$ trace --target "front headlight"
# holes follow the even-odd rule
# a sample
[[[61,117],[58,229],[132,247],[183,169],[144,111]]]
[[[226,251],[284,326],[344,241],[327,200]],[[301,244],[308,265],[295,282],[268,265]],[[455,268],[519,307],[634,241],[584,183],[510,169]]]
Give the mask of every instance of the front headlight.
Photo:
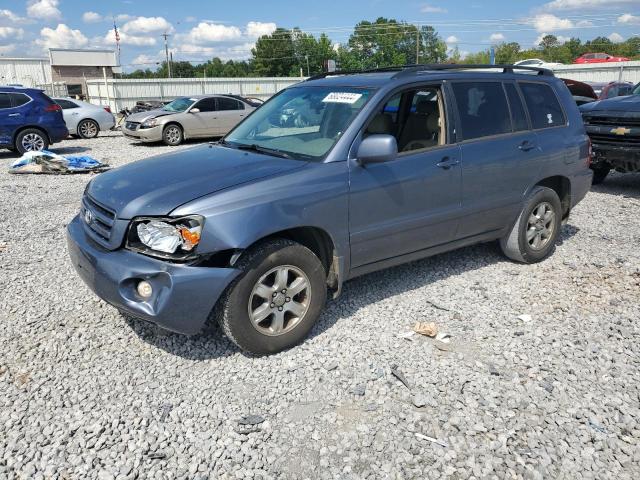
[[[152,118],[143,122],[141,126],[143,128],[149,128],[154,127],[158,125],[158,121],[157,118]]]
[[[196,215],[176,218],[136,218],[131,223],[127,240],[127,248],[153,256],[178,260],[186,260],[194,257],[193,252],[199,243],[204,222],[204,217]]]

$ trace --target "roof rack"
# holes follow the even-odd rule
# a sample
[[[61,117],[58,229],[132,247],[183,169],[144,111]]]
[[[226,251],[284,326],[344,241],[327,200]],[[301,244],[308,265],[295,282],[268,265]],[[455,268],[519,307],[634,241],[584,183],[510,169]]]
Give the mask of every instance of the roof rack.
[[[539,75],[550,76],[554,76],[553,72],[549,69],[537,67],[506,64],[490,65],[492,64],[413,64],[400,66],[384,67],[375,69],[327,72],[310,77],[307,81],[325,78],[329,76],[346,75],[351,75],[367,73],[388,72],[398,72],[392,78],[399,78],[416,73],[426,71],[461,70],[482,69],[501,69],[503,73],[515,73],[514,70],[522,70],[535,72]]]

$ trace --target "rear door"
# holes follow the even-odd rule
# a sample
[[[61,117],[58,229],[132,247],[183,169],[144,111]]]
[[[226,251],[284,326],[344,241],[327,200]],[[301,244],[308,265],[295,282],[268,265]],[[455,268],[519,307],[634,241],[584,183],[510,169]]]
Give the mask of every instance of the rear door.
[[[514,83],[497,81],[456,81],[451,84],[455,99],[458,118],[457,137],[460,141],[462,156],[462,217],[456,238],[460,239],[501,230],[512,220],[520,209],[522,196],[535,176],[542,153],[535,134],[530,128],[521,97]]]
[[[32,99],[27,95],[23,93],[4,92],[0,92],[0,144],[10,145],[13,141],[13,137],[16,130],[23,125],[29,122],[28,109],[28,104],[32,103]]]
[[[220,129],[219,134],[223,135],[228,132],[243,119],[248,112],[245,111],[245,107],[243,103],[235,99],[228,97],[224,97],[217,97],[218,123]]]

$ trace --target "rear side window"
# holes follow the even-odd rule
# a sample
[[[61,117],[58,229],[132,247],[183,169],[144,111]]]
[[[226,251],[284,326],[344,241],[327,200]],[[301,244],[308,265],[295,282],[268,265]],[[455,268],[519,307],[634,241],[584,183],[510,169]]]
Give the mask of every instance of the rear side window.
[[[11,97],[11,98],[13,106],[16,107],[21,106],[29,102],[30,98],[26,95],[21,93],[13,93],[8,95]]]
[[[218,110],[237,110],[244,109],[238,101],[234,99],[225,97],[218,97]]]
[[[8,93],[0,93],[0,109],[5,109],[10,108],[12,107],[11,100]]]
[[[564,125],[566,121],[563,111],[554,92],[550,86],[545,84],[522,82],[520,85],[531,120],[533,129],[539,129]]]
[[[511,110],[512,123],[514,131],[522,131],[528,129],[528,123],[524,107],[520,96],[514,84],[506,83],[505,88]]]
[[[466,140],[511,132],[511,124],[509,111],[502,83],[498,82],[457,82],[452,84],[461,125],[460,126],[463,139]]]
[[[55,101],[60,105],[62,109],[68,109],[79,108],[79,106],[72,102],[68,100],[59,99]]]

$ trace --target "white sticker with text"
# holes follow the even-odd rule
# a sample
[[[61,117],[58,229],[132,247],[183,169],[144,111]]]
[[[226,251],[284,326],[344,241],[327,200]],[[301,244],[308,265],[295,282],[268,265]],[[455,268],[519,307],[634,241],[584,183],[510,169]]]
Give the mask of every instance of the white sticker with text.
[[[321,102],[328,103],[334,103],[353,104],[361,98],[363,94],[348,92],[330,92]]]

